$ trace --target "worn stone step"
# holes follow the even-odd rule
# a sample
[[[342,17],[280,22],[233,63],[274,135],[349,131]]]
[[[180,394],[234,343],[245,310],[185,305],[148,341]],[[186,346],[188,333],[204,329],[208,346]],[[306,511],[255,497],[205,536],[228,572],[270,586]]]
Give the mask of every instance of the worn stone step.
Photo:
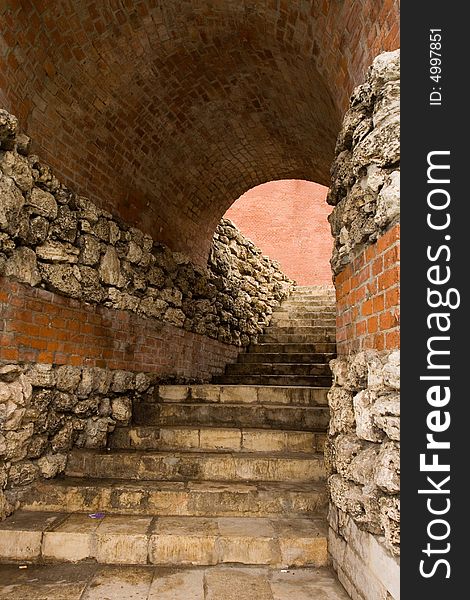
[[[247,452],[296,452],[309,453],[323,451],[325,434],[306,431],[289,431],[245,428],[244,429],[212,427],[198,428],[193,426],[183,427],[170,427],[133,426],[129,427],[117,427],[110,437],[108,446],[113,449],[134,449],[168,451],[192,450],[207,451],[221,450]]]
[[[329,410],[323,406],[287,406],[244,404],[173,403],[150,403],[137,401],[133,405],[133,424],[138,425],[152,425],[161,427],[170,426],[198,426],[215,427],[219,426],[241,428],[258,428],[325,431],[329,417]]]
[[[291,312],[302,311],[318,311],[323,309],[327,309],[331,310],[335,308],[335,303],[328,300],[318,300],[298,299],[293,300],[287,300],[283,302],[280,306],[280,310]]]
[[[280,343],[272,342],[260,342],[260,343],[249,346],[248,353],[274,353],[278,354],[283,353],[336,353],[336,342],[316,342],[312,343],[300,342]]]
[[[328,405],[327,394],[329,387],[319,388],[313,388],[302,386],[292,386],[288,387],[257,385],[225,385],[204,384],[187,386],[179,385],[163,385],[156,388],[155,393],[155,402],[170,403],[190,402],[216,404],[248,404],[277,405]]]
[[[70,454],[66,469],[66,476],[77,477],[110,478],[159,481],[280,481],[317,481],[323,479],[325,475],[323,455],[317,454],[286,453],[282,455],[276,455],[272,453],[258,453],[196,452],[192,451],[171,453],[151,451],[146,452],[129,450],[123,451],[84,450],[74,449]]]
[[[332,378],[328,376],[316,376],[286,375],[224,375],[214,377],[213,380],[215,383],[236,385],[234,384],[247,385],[254,385],[287,386],[291,385],[296,386],[326,387],[331,386]]]
[[[335,316],[327,318],[319,317],[314,318],[308,317],[295,317],[295,318],[284,316],[273,317],[267,330],[275,329],[278,327],[301,327],[308,326],[331,327],[336,327],[336,320]]]
[[[251,352],[247,353],[241,354],[238,359],[240,363],[267,363],[276,364],[280,363],[284,364],[288,363],[299,364],[317,364],[324,363],[328,364],[330,360],[336,357],[336,353],[257,353]]]
[[[263,340],[268,336],[272,338],[285,335],[290,335],[302,337],[311,335],[312,341],[327,341],[325,342],[335,341],[336,327],[334,326],[329,327],[311,326],[282,327],[268,327],[265,331],[265,333],[260,336]]]
[[[24,488],[19,499],[24,510],[61,512],[66,507],[69,512],[75,512],[163,516],[267,516],[274,515],[299,516],[312,515],[327,506],[328,498],[325,482],[293,483],[267,482],[239,483],[212,481],[196,482],[197,481],[177,482],[146,481],[144,485],[140,482],[111,479],[98,479],[66,477],[49,480],[40,480]]]
[[[249,565],[269,565],[279,567],[308,566],[324,566],[328,562],[326,525],[322,518],[302,518],[220,517],[216,518],[194,517],[161,517],[126,515],[107,515],[100,519],[92,519],[87,514],[77,513],[72,514],[20,511],[0,524],[0,551],[4,560],[30,561],[34,562],[47,561],[75,562],[92,559],[101,564],[153,565],[213,565],[227,563],[239,563]]]
[[[262,334],[258,338],[260,343],[291,344],[305,343],[310,344],[314,344],[319,342],[330,343],[335,343],[336,339],[336,330],[324,332],[326,331],[306,331],[303,333],[285,333],[279,328],[278,330]]]
[[[291,310],[284,309],[281,307],[273,310],[271,323],[275,323],[279,320],[286,319],[336,319],[336,310],[330,307],[324,308],[317,310],[308,310],[310,309],[297,310],[289,309]]]
[[[278,362],[274,363],[247,363],[241,362],[227,365],[225,373],[228,375],[318,375],[331,376],[331,371],[328,364],[322,363],[282,363]]]

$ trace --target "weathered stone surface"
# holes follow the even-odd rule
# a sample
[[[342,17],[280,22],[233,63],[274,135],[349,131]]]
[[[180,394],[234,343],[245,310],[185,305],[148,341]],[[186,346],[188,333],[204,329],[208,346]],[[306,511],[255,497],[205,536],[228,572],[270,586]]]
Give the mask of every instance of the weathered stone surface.
[[[0,153],[0,170],[2,170],[5,175],[11,177],[22,192],[28,192],[33,187],[33,181],[31,168],[26,158],[12,151],[8,151],[1,155]]]
[[[59,454],[51,455],[53,454],[44,456],[37,461],[37,464],[40,470],[42,475],[46,478],[51,478],[64,471],[66,464],[67,457],[63,454]]]
[[[45,191],[38,187],[34,187],[28,196],[26,202],[31,214],[39,215],[50,219],[54,219],[57,217],[58,211],[57,203],[53,195]]]
[[[373,406],[377,398],[374,392],[367,390],[363,390],[354,396],[353,402],[356,425],[356,433],[359,438],[370,441],[379,442],[383,439],[383,433],[375,426],[373,418]]]
[[[0,204],[0,229],[7,232],[11,235],[15,235],[18,231],[20,214],[25,202],[20,190],[15,184],[12,178],[0,174],[0,196],[3,200]]]
[[[126,424],[129,422],[132,415],[132,402],[130,398],[124,397],[120,397],[116,398],[111,401],[111,415],[114,420],[122,424]]]
[[[20,247],[14,250],[10,258],[6,263],[4,271],[5,275],[14,277],[20,281],[34,286],[41,282],[41,275],[38,269],[37,261],[35,252],[29,248],[25,247]]]
[[[44,263],[40,265],[39,269],[43,279],[47,282],[52,290],[74,298],[80,298],[82,291],[80,282],[76,275],[80,275],[72,266],[59,264],[46,264]]]
[[[120,262],[116,251],[114,247],[108,246],[104,255],[102,256],[99,270],[100,278],[103,283],[115,286],[119,286],[121,281]]]
[[[335,207],[329,218],[335,242],[332,260],[333,271],[337,273],[356,256],[359,250],[377,239],[382,232],[399,218],[399,163],[400,159],[399,66],[399,51],[380,54],[369,71],[366,82],[353,91],[350,108],[346,114],[336,147],[336,156],[332,169],[332,181],[327,201]]]
[[[69,366],[61,366],[57,368],[56,373],[57,388],[62,391],[74,392],[77,388],[80,382],[81,378],[81,368],[77,367]]]
[[[370,533],[384,536],[387,548],[394,554],[399,554],[399,507],[398,502],[400,469],[399,460],[399,429],[400,402],[398,390],[400,386],[399,351],[376,351],[370,350],[345,357],[339,357],[331,362],[334,379],[334,384],[328,395],[331,416],[326,458],[330,469],[329,485],[333,505],[348,515],[364,529]]]
[[[69,263],[74,264],[78,262],[78,258],[79,250],[71,244],[67,242],[50,241],[36,248],[36,254],[39,259],[47,262],[58,263]]]
[[[97,238],[92,235],[86,235],[81,236],[80,241],[81,250],[80,253],[79,262],[85,265],[92,266],[96,265],[99,262],[101,253],[101,244]]]
[[[0,109],[0,145],[2,149],[9,150],[13,148],[15,143],[15,139],[17,135],[18,123],[18,119],[3,109]]]

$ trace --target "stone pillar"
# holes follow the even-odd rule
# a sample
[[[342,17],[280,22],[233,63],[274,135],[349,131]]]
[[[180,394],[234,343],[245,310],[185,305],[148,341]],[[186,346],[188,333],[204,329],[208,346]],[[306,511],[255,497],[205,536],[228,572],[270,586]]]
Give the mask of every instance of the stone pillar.
[[[330,507],[329,516],[329,548],[334,568],[353,600],[395,600],[399,598],[399,386],[399,160],[399,51],[379,55],[375,60],[364,83],[355,90],[338,139],[328,202],[335,206],[330,221],[335,242],[332,260],[337,299],[337,330],[338,358],[331,362],[335,382],[329,393],[331,416],[326,454],[329,472]]]

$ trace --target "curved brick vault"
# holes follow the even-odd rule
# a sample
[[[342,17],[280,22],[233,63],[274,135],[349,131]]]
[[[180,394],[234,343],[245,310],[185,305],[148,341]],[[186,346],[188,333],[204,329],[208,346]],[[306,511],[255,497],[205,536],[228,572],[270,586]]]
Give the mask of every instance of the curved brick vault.
[[[366,69],[378,52],[398,47],[398,1],[363,0],[164,0],[107,0],[5,1],[0,9],[2,38],[0,46],[0,102],[20,118],[22,128],[36,141],[35,151],[75,190],[169,245],[172,249],[188,252],[196,261],[204,261],[215,226],[231,203],[249,188],[272,179],[289,178],[306,179],[328,184],[335,139],[353,86],[363,80]]]

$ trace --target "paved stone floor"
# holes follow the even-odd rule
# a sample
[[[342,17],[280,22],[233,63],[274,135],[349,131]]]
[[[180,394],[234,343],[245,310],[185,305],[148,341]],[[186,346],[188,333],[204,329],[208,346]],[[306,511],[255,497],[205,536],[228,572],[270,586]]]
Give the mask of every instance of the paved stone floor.
[[[104,566],[93,563],[80,563],[78,564],[30,565],[21,569],[17,565],[0,565],[0,599],[17,600],[211,600],[348,600],[348,596],[330,569],[304,569],[283,571],[266,568],[222,566],[218,567],[177,569],[141,567]]]

